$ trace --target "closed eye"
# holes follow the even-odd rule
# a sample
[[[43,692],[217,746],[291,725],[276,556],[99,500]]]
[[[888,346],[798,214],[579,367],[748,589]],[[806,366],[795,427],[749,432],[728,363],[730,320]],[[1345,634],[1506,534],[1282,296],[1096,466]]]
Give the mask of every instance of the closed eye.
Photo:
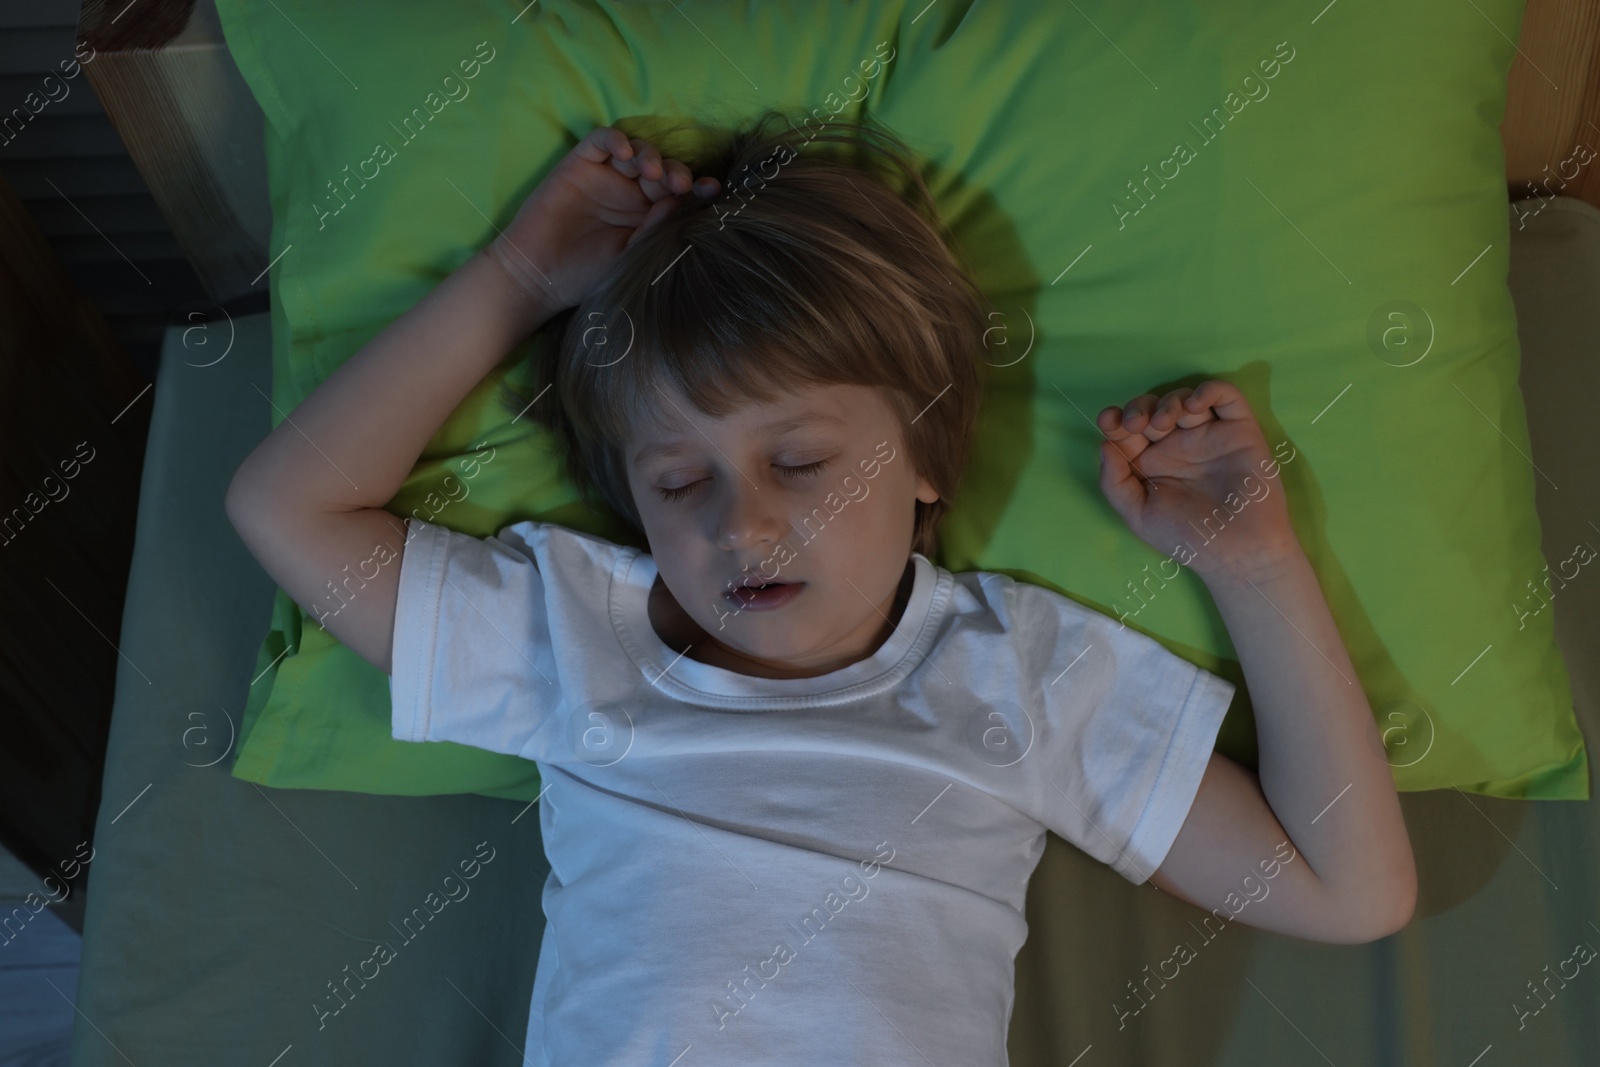
[[[786,467],[782,466],[778,467],[788,477],[801,477],[818,473],[828,465],[826,460],[798,466]]]
[[[699,483],[698,479],[697,481],[681,487],[671,488],[663,488],[659,490],[660,494],[664,500],[671,501],[679,500],[690,493]]]
[[[797,478],[817,474],[828,465],[828,461],[824,460],[797,466],[777,466],[787,478]],[[667,501],[681,500],[694,490],[704,478],[683,486],[672,488],[662,488],[658,490],[662,498]]]

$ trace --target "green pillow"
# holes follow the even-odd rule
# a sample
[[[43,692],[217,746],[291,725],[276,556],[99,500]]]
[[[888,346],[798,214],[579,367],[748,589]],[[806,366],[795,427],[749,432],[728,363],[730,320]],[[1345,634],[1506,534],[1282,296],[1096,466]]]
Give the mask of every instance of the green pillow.
[[[1400,790],[1450,787],[1505,797],[1587,799],[1587,763],[1548,611],[1518,619],[1542,562],[1507,271],[1509,234],[1499,126],[1521,2],[1434,0],[1405,5],[1165,4],[1158,19],[1126,6],[856,2],[786,5],[543,2],[409,7],[219,1],[227,41],[268,118],[275,404],[288,412],[360,346],[495,235],[547,170],[597,124],[637,128],[704,116],[734,127],[764,110],[875,115],[925,155],[930,185],[993,306],[987,397],[972,465],[943,530],[942,566],[1000,571],[1053,588],[1150,634],[1184,657],[1244,687],[1233,647],[1203,583],[1132,535],[1098,491],[1095,412],[1133,397],[1221,376],[1244,389],[1282,466],[1267,491],[1283,492],[1371,702]],[[456,746],[392,741],[386,677],[340,645],[281,594],[233,773],[261,784],[415,794],[461,791],[532,799],[540,787],[533,763]],[[546,431],[497,402],[500,383],[525,384],[525,345],[477,387],[436,436],[390,508],[480,536],[531,517],[642,545],[614,516],[588,512],[563,474]],[[1242,698],[1225,721],[1218,749],[1254,765],[1254,724]]]

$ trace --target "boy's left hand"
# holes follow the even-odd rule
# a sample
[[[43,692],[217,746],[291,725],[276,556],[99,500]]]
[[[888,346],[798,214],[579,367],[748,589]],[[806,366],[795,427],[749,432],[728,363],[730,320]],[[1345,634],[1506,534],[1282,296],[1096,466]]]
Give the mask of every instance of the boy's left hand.
[[[1253,577],[1273,570],[1302,551],[1291,524],[1276,466],[1252,409],[1235,384],[1211,379],[1195,389],[1178,388],[1161,397],[1142,393],[1123,407],[1107,407],[1098,414],[1096,423],[1107,439],[1101,443],[1101,490],[1137,536],[1155,549],[1189,566],[1205,580]]]
[[[710,175],[696,180],[686,163],[665,157],[647,139],[631,138],[613,126],[596,127],[559,161],[523,203],[510,224],[485,249],[523,291],[541,301],[550,315],[579,304],[627,249],[693,197],[700,202],[718,193],[722,183]]]

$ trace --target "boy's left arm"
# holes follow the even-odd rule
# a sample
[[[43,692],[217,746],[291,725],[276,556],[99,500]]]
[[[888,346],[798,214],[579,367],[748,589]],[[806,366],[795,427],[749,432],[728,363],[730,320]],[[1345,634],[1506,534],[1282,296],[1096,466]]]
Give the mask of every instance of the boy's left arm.
[[[1214,752],[1194,803],[1168,855],[1151,879],[1156,886],[1208,909],[1221,905],[1252,925],[1319,941],[1360,942],[1387,936],[1410,922],[1417,894],[1414,861],[1391,772],[1372,713],[1308,559],[1297,545],[1294,553],[1251,573],[1206,581],[1241,660],[1254,711],[1259,749],[1259,775]]]
[[[1208,380],[1196,390],[1180,389],[1160,398],[1145,393],[1123,409],[1107,408],[1100,413],[1103,492],[1141,538],[1192,567],[1208,585],[1238,653],[1252,700],[1259,744],[1259,774],[1214,752],[1184,825],[1151,882],[1196,906],[1236,914],[1247,924],[1312,940],[1345,943],[1372,941],[1401,929],[1414,914],[1416,867],[1391,772],[1373,715],[1314,572],[1290,525],[1282,494],[1267,484],[1278,472],[1248,404],[1231,383]]]

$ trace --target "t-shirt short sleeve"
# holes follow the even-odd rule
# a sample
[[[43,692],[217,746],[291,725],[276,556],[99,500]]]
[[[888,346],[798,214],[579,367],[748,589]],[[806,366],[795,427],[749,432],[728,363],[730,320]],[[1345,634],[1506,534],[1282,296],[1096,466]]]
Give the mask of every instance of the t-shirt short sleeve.
[[[408,539],[403,556],[396,610],[390,683],[393,737],[406,741],[448,741],[532,759],[539,758],[537,738],[560,699],[548,625],[545,581],[537,563],[546,537],[546,524],[526,520],[506,527],[492,538],[478,538],[412,517],[407,519]]]
[[[1044,825],[1136,884],[1143,883],[1165,858],[1191,807],[1214,748],[1215,738],[1236,689],[1232,683],[1175,655],[1156,640],[1048,589],[1018,584],[1018,651],[1024,671],[1038,680],[1041,759],[1037,765],[1047,779],[1038,785]]]

